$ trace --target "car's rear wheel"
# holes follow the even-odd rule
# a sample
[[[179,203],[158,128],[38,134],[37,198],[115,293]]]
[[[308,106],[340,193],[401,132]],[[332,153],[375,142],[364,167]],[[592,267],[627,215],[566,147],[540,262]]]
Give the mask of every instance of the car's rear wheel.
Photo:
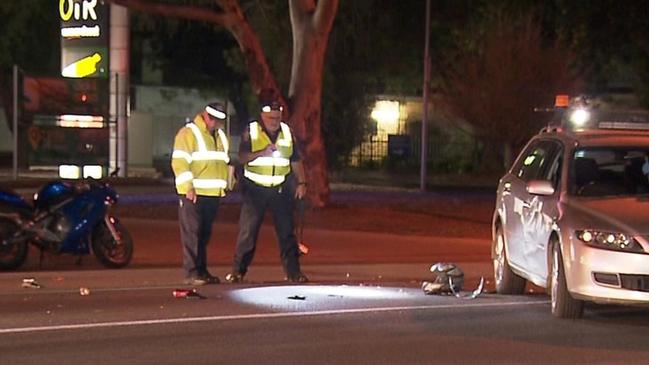
[[[550,283],[551,308],[553,316],[558,318],[575,319],[580,318],[583,314],[583,301],[574,299],[568,291],[560,244],[555,241],[552,244],[551,274]]]
[[[526,283],[525,279],[512,271],[507,258],[505,247],[505,241],[503,231],[501,226],[498,226],[496,232],[495,238],[492,244],[492,252],[496,292],[500,294],[523,294]]]

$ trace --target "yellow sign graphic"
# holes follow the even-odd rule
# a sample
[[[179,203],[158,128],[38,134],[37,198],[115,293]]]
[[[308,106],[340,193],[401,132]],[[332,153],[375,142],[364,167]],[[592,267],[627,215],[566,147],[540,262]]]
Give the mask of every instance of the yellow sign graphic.
[[[93,55],[83,58],[66,66],[61,72],[62,76],[66,77],[75,78],[82,78],[94,74],[97,70],[97,65],[102,59],[100,53],[94,53]]]

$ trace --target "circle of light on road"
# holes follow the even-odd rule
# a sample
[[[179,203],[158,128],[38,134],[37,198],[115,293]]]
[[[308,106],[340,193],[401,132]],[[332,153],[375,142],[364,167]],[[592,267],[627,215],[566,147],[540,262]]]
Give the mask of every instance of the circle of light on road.
[[[235,300],[246,303],[255,305],[275,308],[285,306],[290,298],[303,298],[311,304],[326,304],[341,298],[357,300],[389,300],[408,299],[414,297],[410,291],[399,288],[391,288],[371,286],[353,286],[341,285],[337,286],[329,285],[291,285],[289,286],[274,286],[247,288],[233,290],[229,295]],[[296,302],[300,299],[292,301]]]

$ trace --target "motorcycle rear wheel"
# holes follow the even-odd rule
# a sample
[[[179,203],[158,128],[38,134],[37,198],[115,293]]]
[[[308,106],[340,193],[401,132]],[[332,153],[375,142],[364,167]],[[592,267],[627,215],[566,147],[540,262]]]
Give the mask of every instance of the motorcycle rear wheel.
[[[22,242],[12,242],[14,243],[7,242],[8,239],[14,236],[19,229],[16,223],[8,219],[0,218],[0,270],[13,270],[19,268],[26,260],[28,253],[28,243],[24,241]]]
[[[92,246],[94,254],[103,265],[110,268],[120,268],[129,264],[132,258],[133,252],[133,241],[131,236],[126,227],[115,219],[114,226],[121,238],[119,242],[115,240],[105,222],[100,223],[95,229],[92,235]]]

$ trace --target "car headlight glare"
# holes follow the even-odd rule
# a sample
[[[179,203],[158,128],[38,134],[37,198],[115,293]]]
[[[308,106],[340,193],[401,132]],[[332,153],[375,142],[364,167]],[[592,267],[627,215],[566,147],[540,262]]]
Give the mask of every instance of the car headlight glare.
[[[590,118],[590,114],[587,110],[579,108],[573,111],[570,116],[570,120],[576,128],[577,127],[582,127],[588,122]]]
[[[581,230],[576,231],[577,237],[583,242],[589,245],[606,249],[631,252],[645,252],[640,244],[633,238],[623,233],[589,230]]]

